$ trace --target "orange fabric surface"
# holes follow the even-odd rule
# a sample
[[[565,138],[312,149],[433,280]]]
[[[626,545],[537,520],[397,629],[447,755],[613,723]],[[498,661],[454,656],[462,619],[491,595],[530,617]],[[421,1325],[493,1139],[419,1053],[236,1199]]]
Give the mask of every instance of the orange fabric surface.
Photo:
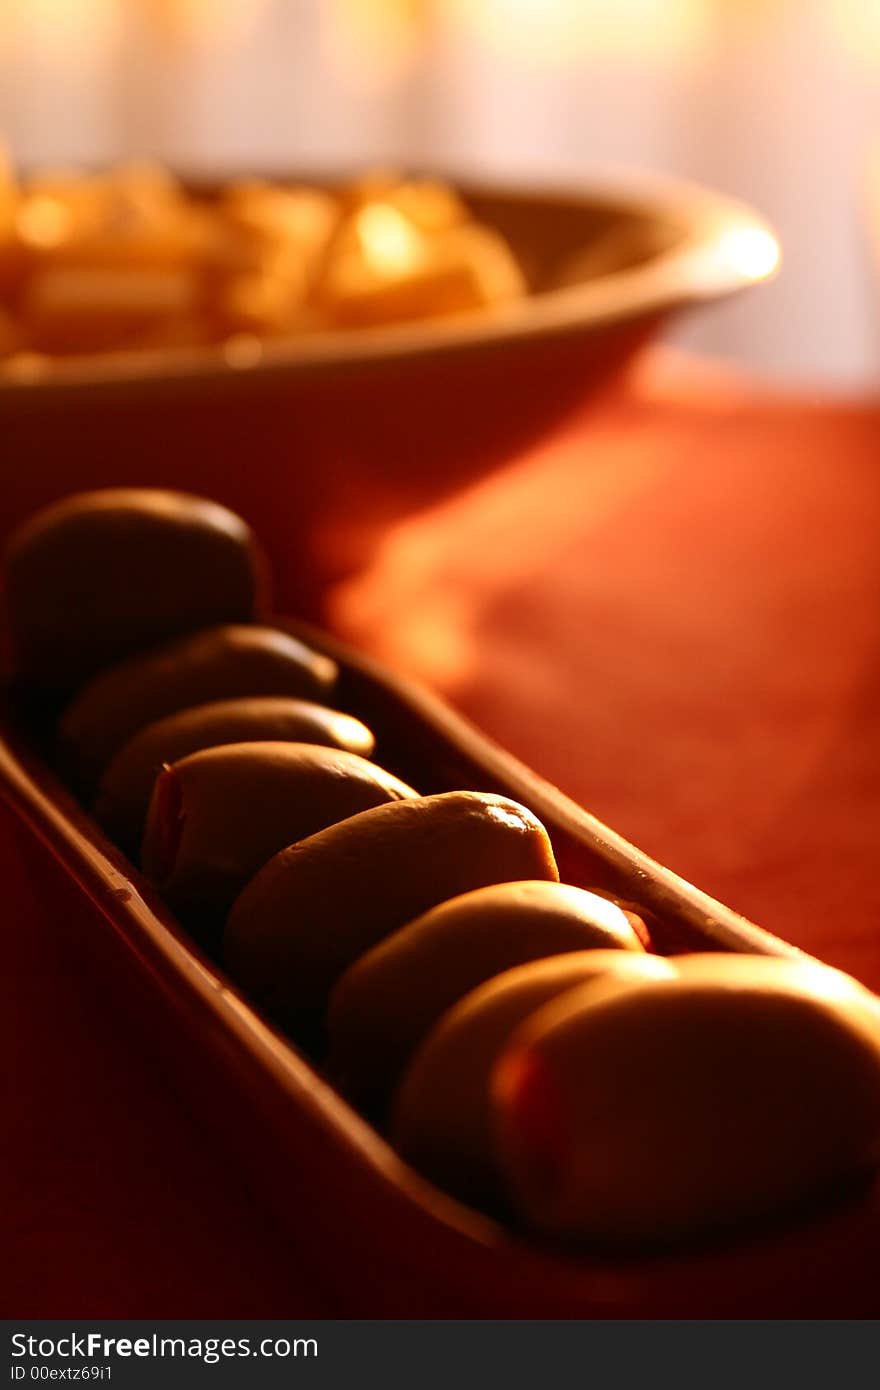
[[[411,517],[391,530],[368,569],[329,596],[327,610],[332,626],[393,665],[432,685],[483,729],[648,852],[759,924],[880,986],[880,406],[775,395],[716,371],[657,356],[637,379],[569,422],[555,436],[461,493]]]

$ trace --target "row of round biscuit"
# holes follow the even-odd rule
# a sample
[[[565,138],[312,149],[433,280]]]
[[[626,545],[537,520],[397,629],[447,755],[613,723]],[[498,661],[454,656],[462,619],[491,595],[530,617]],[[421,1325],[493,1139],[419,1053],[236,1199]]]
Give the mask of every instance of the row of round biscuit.
[[[552,1237],[617,1244],[679,1241],[771,1218],[873,1171],[880,1148],[880,1015],[875,997],[845,975],[805,960],[707,954],[673,958],[655,955],[642,917],[603,895],[560,883],[548,833],[528,809],[502,796],[456,791],[424,796],[372,761],[374,735],[360,720],[330,707],[338,674],[335,662],[258,620],[265,609],[265,567],[247,525],[213,502],[155,490],[112,490],[69,498],[41,513],[12,537],[5,564],[5,606],[22,708],[51,712],[58,765],[113,839],[139,862],[186,928],[266,1014],[323,1064],[331,1079],[381,1127],[411,1164],[455,1195]]]

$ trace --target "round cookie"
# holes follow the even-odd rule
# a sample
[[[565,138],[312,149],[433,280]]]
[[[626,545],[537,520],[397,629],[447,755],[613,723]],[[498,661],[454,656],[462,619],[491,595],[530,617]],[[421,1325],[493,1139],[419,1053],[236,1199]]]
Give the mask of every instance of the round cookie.
[[[394,1097],[390,1126],[391,1140],[404,1158],[443,1189],[477,1205],[498,1205],[501,1189],[490,1120],[489,1082],[492,1069],[515,1029],[544,1004],[571,989],[611,974],[616,978],[634,982],[673,975],[674,962],[642,952],[592,949],[532,961],[501,973],[469,993],[443,1015],[414,1052]]]
[[[101,779],[95,804],[95,816],[113,839],[130,853],[138,853],[154,782],[164,766],[203,749],[227,744],[254,741],[278,741],[308,743],[344,749],[369,759],[376,743],[370,730],[356,718],[313,702],[280,697],[250,697],[207,703],[179,711],[144,727],[129,740],[110,762]]]
[[[68,693],[98,671],[133,654],[205,626],[252,621],[265,605],[265,563],[252,532],[243,520],[221,505],[187,494],[159,489],[120,488],[77,494],[41,510],[11,537],[5,558],[6,607],[15,668],[19,677],[41,689]]]
[[[140,728],[183,709],[219,699],[269,695],[321,700],[328,696],[338,676],[336,664],[281,630],[262,626],[227,625],[209,628],[122,663],[98,675],[82,689],[60,719],[59,738],[63,758],[75,779],[86,788],[92,788],[113,756]]]
[[[366,759],[342,750],[285,742],[253,742],[208,748],[176,762],[159,774],[149,808],[141,855],[143,868],[181,919],[200,935],[213,928],[218,934],[230,906],[241,889],[278,850],[360,812],[399,799],[417,797],[412,788]]]
[[[541,957],[596,948],[641,952],[642,946],[624,912],[607,899],[566,884],[538,881],[497,884],[470,891],[442,903],[391,935],[354,962],[334,988],[328,1014],[329,1070],[349,1096],[371,1109],[384,1106],[412,1052],[441,1015],[477,986],[503,971]]]
[[[517,1031],[494,1069],[491,1087],[499,1158],[511,1198],[529,1226],[551,1236],[615,1244],[669,1243],[697,1239],[723,1229],[747,1227],[830,1192],[874,1164],[880,1153],[880,1013],[874,997],[841,973],[798,959],[710,955],[675,958],[675,977],[638,984],[607,978],[548,1003]]]
[[[352,961],[387,935],[444,899],[480,886],[519,879],[559,878],[547,832],[534,815],[516,802],[497,795],[462,791],[397,802],[367,811],[279,853],[256,876],[234,903],[224,934],[224,957],[232,975],[266,1010],[295,1030],[301,1021],[322,1017],[331,988]]]

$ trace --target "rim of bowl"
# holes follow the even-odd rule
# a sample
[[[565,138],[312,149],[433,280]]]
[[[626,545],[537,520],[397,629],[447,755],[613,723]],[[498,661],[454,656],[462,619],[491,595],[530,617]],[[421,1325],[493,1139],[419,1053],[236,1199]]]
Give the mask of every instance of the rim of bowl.
[[[480,180],[442,170],[419,169],[414,176],[448,180],[465,196],[543,203],[564,202],[664,221],[679,233],[673,244],[637,264],[583,281],[535,292],[511,303],[448,317],[274,339],[237,335],[224,343],[193,347],[127,350],[39,360],[0,370],[0,403],[13,397],[38,400],[47,392],[141,387],[149,389],[333,371],[503,348],[516,344],[580,335],[721,298],[774,278],[780,259],[779,241],[768,221],[744,202],[694,182],[659,174],[614,170],[592,174],[583,180]],[[301,172],[282,178],[332,187],[347,180],[344,176]],[[214,186],[223,180],[183,179],[191,186]]]

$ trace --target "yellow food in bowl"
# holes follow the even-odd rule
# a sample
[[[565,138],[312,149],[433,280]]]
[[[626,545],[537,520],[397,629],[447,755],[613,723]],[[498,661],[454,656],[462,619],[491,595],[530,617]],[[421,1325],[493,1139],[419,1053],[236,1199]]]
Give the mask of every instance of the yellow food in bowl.
[[[0,366],[17,368],[39,355],[52,356],[221,344],[245,334],[262,339],[447,316],[512,301],[527,292],[522,272],[504,237],[475,219],[453,189],[437,181],[378,174],[334,191],[258,180],[228,183],[209,198],[183,187],[168,170],[153,164],[129,164],[101,174],[65,172],[18,178],[10,163],[0,158]]]

